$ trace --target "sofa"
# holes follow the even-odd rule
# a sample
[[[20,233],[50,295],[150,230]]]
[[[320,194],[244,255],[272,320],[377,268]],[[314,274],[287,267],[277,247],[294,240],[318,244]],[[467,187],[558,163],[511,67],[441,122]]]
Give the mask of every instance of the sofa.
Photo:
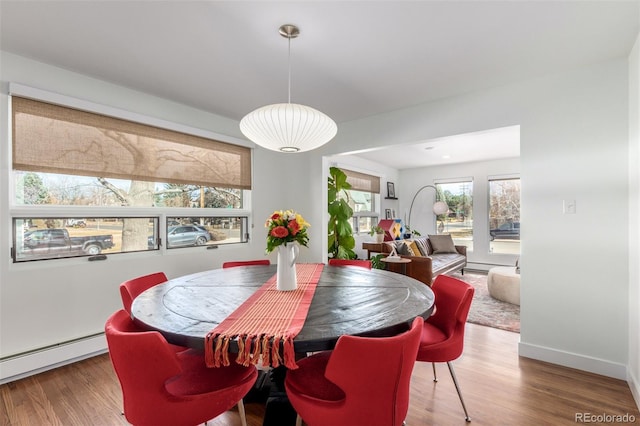
[[[411,239],[388,241],[383,246],[384,253],[391,254],[394,248],[399,257],[411,259],[410,263],[406,264],[406,275],[418,280],[430,286],[437,275],[454,272],[459,270],[463,273],[467,263],[466,246],[454,245],[451,235],[444,234],[415,237]],[[387,269],[394,272],[402,273],[403,265],[386,263]]]

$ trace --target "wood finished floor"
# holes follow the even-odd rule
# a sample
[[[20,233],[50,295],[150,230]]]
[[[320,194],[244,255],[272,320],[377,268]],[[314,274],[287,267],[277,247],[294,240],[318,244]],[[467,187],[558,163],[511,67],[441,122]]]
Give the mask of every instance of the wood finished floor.
[[[575,413],[622,415],[628,413],[635,416],[635,424],[640,424],[640,414],[626,382],[523,358],[517,356],[518,334],[468,323],[464,355],[454,365],[472,421],[470,425],[576,425]],[[1,425],[127,425],[126,419],[120,414],[121,400],[120,389],[107,354],[0,386],[1,398],[0,421]],[[434,425],[466,425],[456,392],[445,364],[437,365],[439,383],[433,383],[431,365],[426,363],[416,363],[411,383],[411,399],[407,422],[407,426]],[[264,413],[263,405],[255,403],[246,404],[248,426],[261,426]],[[209,426],[232,426],[241,425],[236,409],[208,422]]]

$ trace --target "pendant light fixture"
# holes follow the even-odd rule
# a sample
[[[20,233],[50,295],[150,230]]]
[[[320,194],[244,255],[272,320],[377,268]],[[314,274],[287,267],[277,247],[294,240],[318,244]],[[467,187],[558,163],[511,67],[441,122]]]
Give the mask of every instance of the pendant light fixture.
[[[287,24],[279,27],[279,34],[288,39],[289,49],[288,102],[264,106],[249,113],[240,121],[240,130],[248,139],[261,146],[271,150],[289,153],[296,152],[302,152],[312,150],[330,141],[337,134],[337,125],[331,118],[316,109],[303,105],[291,103],[291,39],[297,37],[301,31],[295,25]]]

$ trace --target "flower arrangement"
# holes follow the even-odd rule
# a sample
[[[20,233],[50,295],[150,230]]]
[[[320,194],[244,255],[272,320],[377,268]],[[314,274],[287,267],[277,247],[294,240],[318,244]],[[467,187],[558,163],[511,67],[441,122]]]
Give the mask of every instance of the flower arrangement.
[[[268,229],[266,253],[271,253],[277,246],[291,242],[297,242],[307,248],[309,239],[306,229],[310,226],[301,215],[291,210],[284,211],[280,210],[273,213],[266,221],[265,226]]]

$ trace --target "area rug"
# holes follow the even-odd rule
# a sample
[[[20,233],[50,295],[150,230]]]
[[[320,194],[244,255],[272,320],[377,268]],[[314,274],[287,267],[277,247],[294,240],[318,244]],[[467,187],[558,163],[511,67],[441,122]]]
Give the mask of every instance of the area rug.
[[[463,276],[458,272],[451,275],[472,285],[475,289],[474,296],[468,317],[467,322],[505,330],[518,333],[520,332],[520,306],[496,300],[490,296],[487,287],[487,275],[482,273],[477,273],[465,271]]]

